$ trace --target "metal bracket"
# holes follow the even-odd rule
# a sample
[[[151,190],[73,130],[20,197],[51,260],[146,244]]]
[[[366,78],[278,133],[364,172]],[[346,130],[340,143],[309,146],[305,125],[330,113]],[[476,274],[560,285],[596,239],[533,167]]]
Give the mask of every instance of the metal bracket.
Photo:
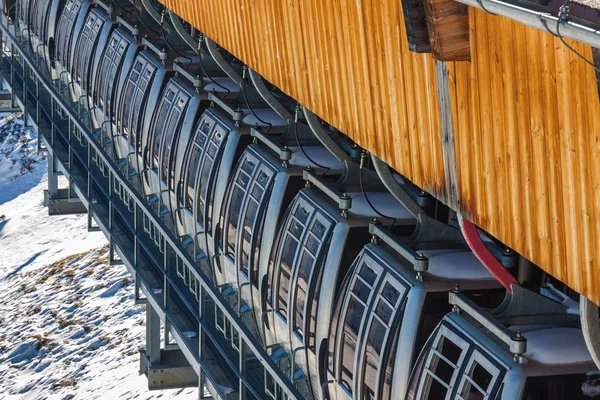
[[[513,293],[507,292],[505,298],[498,308],[494,311],[494,315],[499,319],[512,325],[529,324],[567,324],[571,321],[567,311],[567,306],[544,296],[531,291],[517,284],[512,284]]]
[[[369,226],[369,233],[375,236],[383,241],[395,251],[411,263],[415,272],[419,275],[428,271],[428,258],[423,255],[416,252],[406,244],[398,241],[393,237],[391,233],[384,228],[380,224],[372,223]]]
[[[352,198],[345,193],[339,194],[330,188],[329,188],[327,184],[314,174],[312,169],[305,169],[303,172],[303,179],[306,181],[308,185],[314,185],[329,197],[333,200],[337,202],[339,208],[342,212],[342,216],[346,217],[347,211],[351,209],[352,205]]]
[[[58,189],[58,197],[51,197],[49,195],[48,190],[44,190],[44,206],[48,207],[48,215],[57,215],[80,214],[87,213],[87,210],[84,204],[76,197],[69,197],[69,189]]]
[[[519,331],[512,332],[491,315],[480,308],[459,291],[451,291],[449,294],[449,303],[454,306],[457,310],[463,311],[483,326],[502,341],[509,346],[510,352],[515,355],[515,361],[522,362],[522,357],[527,351],[527,339],[521,335]]]

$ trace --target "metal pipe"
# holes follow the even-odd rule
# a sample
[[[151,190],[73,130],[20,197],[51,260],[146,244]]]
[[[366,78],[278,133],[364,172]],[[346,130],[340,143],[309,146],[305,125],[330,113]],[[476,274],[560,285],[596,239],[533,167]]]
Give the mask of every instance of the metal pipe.
[[[536,11],[501,1],[495,0],[456,0],[461,3],[473,7],[481,9],[487,12],[497,14],[538,29],[548,31],[557,36],[556,26],[559,17],[546,13]],[[569,21],[565,21],[560,28],[561,35],[596,48],[600,48],[600,31]]]
[[[176,31],[179,35],[184,41],[191,49],[196,50],[198,46],[197,40],[196,42],[191,35],[187,33],[180,20],[179,16],[172,11],[168,10],[171,21]]]
[[[209,38],[205,36],[206,45],[209,52],[216,63],[230,79],[232,79],[241,89],[245,83],[242,78],[227,62],[223,57],[220,52],[218,48],[216,43]]]
[[[506,269],[491,253],[485,246],[475,225],[466,219],[462,215],[458,215],[458,220],[463,234],[469,247],[480,261],[488,270],[502,285],[509,293],[513,293],[512,285],[519,285],[518,281],[509,273]]]
[[[416,218],[425,213],[424,212],[409,194],[405,191],[394,177],[388,165],[374,155],[371,156],[375,170],[388,190],[404,207],[412,215]]]
[[[250,68],[248,68],[250,78],[255,88],[259,94],[263,99],[284,121],[288,122],[294,119],[291,113],[286,110],[283,106],[273,95],[268,89],[265,84],[263,79],[257,72]]]

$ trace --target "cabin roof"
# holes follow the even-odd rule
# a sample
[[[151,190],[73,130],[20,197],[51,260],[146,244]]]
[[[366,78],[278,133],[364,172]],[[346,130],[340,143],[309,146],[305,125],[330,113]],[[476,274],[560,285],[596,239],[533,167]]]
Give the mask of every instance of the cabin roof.
[[[587,363],[592,361],[584,340],[583,335],[580,329],[566,328],[555,328],[545,329],[527,332],[525,335],[527,339],[527,351],[525,355],[526,358],[541,364],[550,365],[569,365]]]

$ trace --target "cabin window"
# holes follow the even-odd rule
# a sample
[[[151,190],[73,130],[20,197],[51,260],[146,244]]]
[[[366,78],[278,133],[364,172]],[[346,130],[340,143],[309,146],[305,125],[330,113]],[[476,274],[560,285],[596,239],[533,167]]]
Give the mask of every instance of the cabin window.
[[[383,370],[380,374],[380,379],[382,379],[382,392],[380,398],[385,400],[392,399],[391,390],[392,386],[394,365],[397,357],[397,348],[400,335],[401,324],[399,322],[391,332],[392,343],[387,354],[387,358],[384,365]],[[373,390],[365,390],[365,397],[375,398],[371,396]],[[400,360],[400,362],[406,362],[406,360]],[[367,380],[365,377],[365,384]]]
[[[455,384],[458,374],[459,366],[465,356],[468,346],[467,342],[460,336],[443,325],[438,332],[438,335],[429,354],[425,367],[425,380],[419,398],[426,399],[446,398],[447,393],[451,392]]]
[[[287,319],[287,306],[289,290],[289,285],[292,267],[298,247],[299,241],[291,233],[287,233],[285,236],[284,242],[279,263],[278,276],[278,299],[276,309],[283,317]]]
[[[351,286],[352,290],[349,295],[344,319],[341,342],[339,376],[342,385],[351,395],[353,391],[354,371],[354,363],[358,342],[359,336],[370,300],[373,293],[378,274],[370,265],[363,263]]]
[[[295,290],[293,329],[302,339],[308,333],[308,347],[314,349],[316,321],[318,311],[317,306],[319,293],[316,287],[321,278],[323,266],[332,230],[335,225],[334,221],[325,214],[321,209],[309,207],[303,208],[299,207],[302,213],[299,218],[306,221],[308,229],[303,233],[302,246],[299,257],[299,262],[295,263],[297,272],[296,281],[293,286]],[[308,332],[305,332],[305,327],[308,322]],[[305,320],[305,316],[309,316],[309,321]],[[310,216],[306,211],[311,210]]]
[[[144,63],[140,60],[136,60],[132,69],[128,75],[125,86],[122,98],[120,112],[119,110],[117,121],[120,125],[118,128],[121,134],[128,136],[129,132],[130,116],[132,105],[135,101],[134,95],[136,91],[136,87],[140,77],[140,72],[137,68],[141,69]]]
[[[241,248],[241,258],[239,261],[239,267],[247,276],[251,270],[256,272],[250,263],[257,258],[251,259],[254,249],[254,254],[258,253],[260,244],[257,239],[259,231],[262,231],[262,227],[255,228],[257,219],[262,222],[262,214],[266,208],[266,199],[270,194],[270,184],[272,181],[273,173],[261,167],[255,180],[253,181],[251,190],[247,196],[246,203],[247,201],[244,218],[242,225],[243,230],[240,238]],[[252,278],[256,279],[256,276]]]
[[[82,89],[88,91],[89,66],[91,65],[92,58],[92,53],[97,41],[98,35],[106,20],[104,16],[92,11],[89,15],[87,19],[81,35],[77,43],[76,51],[73,53],[79,56],[78,57],[75,68],[72,72],[75,77],[80,80]]]
[[[161,166],[161,179],[166,181],[170,178],[170,187],[173,187],[174,168],[170,168],[172,149],[175,148],[182,118],[187,104],[191,97],[173,82],[170,82],[164,90],[159,107],[159,112],[153,122],[153,128],[151,132],[151,144],[153,145],[151,162],[152,168],[156,170]]]
[[[345,303],[344,298],[337,303],[331,322],[328,342],[329,348],[328,370],[332,373],[334,373],[336,348],[337,341],[336,340],[341,331],[340,325],[339,323]],[[351,282],[354,282],[354,272],[359,264],[361,257],[359,256],[353,263],[348,274],[344,279],[340,288],[340,293],[343,297],[348,292],[348,288]]]
[[[185,114],[184,111],[190,98],[191,97],[182,92],[180,92],[178,97],[174,104],[174,108],[171,113],[170,119],[166,126],[167,131],[164,141],[162,155],[162,168],[161,179],[170,183],[170,188],[174,187],[174,183],[175,169],[173,163],[174,158],[173,156],[176,150],[179,137],[180,125]]]
[[[231,192],[231,198],[229,202],[229,221],[226,240],[227,240],[227,255],[231,257],[235,257],[235,253],[237,246],[237,232],[244,199],[252,176],[257,165],[256,162],[246,157],[238,169],[233,182],[233,189]]]
[[[56,40],[57,44],[56,49],[56,56],[66,67],[67,63],[66,58],[67,58],[65,53],[68,52],[68,42],[73,26],[74,20],[78,12],[82,1],[68,0],[65,5],[59,19],[57,27]],[[77,12],[73,11],[77,8]]]
[[[362,335],[366,335],[363,368],[363,383],[362,387],[363,397],[371,399],[380,398],[379,387],[387,378],[388,384],[391,380],[391,376],[386,376],[392,371],[387,371],[381,363],[381,359],[384,355],[382,351],[389,351],[387,343],[390,341],[390,332],[392,332],[393,321],[397,321],[397,314],[402,315],[404,310],[404,302],[409,289],[407,284],[401,283],[388,274],[380,287],[378,295],[374,300],[373,308],[374,312],[371,316],[371,320],[369,324],[368,332]],[[396,328],[399,328],[400,322],[395,322]]]
[[[195,183],[199,164],[201,155],[201,148],[194,142],[191,146],[191,151],[187,168],[186,168],[185,172],[187,176],[186,195],[186,208],[191,212],[193,209],[193,202],[196,196],[195,187]]]
[[[227,227],[225,238],[227,245],[227,255],[241,270],[249,276],[256,273],[254,269],[254,262],[257,258],[257,254],[260,250],[259,233],[263,229],[256,224],[264,221],[263,214],[266,209],[272,186],[276,173],[275,169],[247,154],[235,172],[234,178],[230,185],[231,197],[228,202]]]
[[[207,120],[202,119],[195,131],[195,137],[192,143],[189,158],[189,165],[186,169],[186,189],[185,206],[191,213],[193,210],[193,205],[196,198],[196,180],[198,168],[207,139],[211,129],[211,125]],[[201,207],[199,204],[198,208],[200,211]],[[197,219],[201,221],[200,217]]]
[[[211,223],[212,207],[214,199],[214,178],[220,166],[220,161],[225,145],[227,136],[229,131],[223,126],[219,124],[215,124],[210,137],[210,141],[205,148],[200,169],[198,185],[198,203],[197,210],[198,220],[201,221],[206,230],[211,230]]]
[[[158,67],[144,58],[139,57],[129,77],[128,85],[132,86],[132,97],[123,96],[121,110],[123,117],[123,127],[125,135],[131,135],[130,144],[135,147],[136,151],[140,150],[141,135],[137,134],[141,131],[143,111],[143,106],[149,94],[146,90],[150,88]]]
[[[112,104],[113,88],[117,77],[117,73],[120,68],[124,53],[129,45],[129,41],[118,31],[115,31],[110,39],[109,44],[104,53],[101,66],[98,74],[96,91],[95,95],[97,103],[103,108],[106,115],[112,116]],[[131,101],[131,97],[125,99],[126,103]]]

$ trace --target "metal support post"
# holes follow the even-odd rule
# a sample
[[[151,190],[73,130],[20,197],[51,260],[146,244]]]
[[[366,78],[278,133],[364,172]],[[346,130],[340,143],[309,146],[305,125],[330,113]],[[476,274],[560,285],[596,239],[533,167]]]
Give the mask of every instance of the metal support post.
[[[157,313],[148,302],[146,305],[146,355],[150,364],[160,362],[160,319]]]
[[[56,169],[55,163],[56,161],[54,153],[51,149],[48,149],[48,195],[50,199],[57,198],[58,196],[58,173]]]

